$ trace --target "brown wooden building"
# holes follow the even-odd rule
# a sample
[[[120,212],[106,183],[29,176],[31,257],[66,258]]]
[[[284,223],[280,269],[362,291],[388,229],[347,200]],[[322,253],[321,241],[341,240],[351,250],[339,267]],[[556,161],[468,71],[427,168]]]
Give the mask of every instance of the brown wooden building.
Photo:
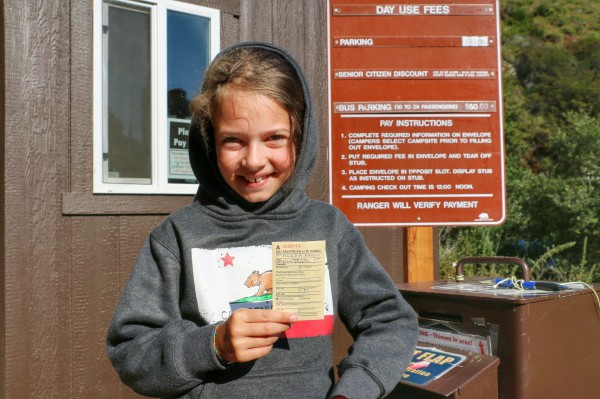
[[[2,191],[0,283],[0,398],[126,398],[139,396],[120,383],[105,354],[105,335],[115,304],[142,242],[151,228],[171,212],[193,200],[191,195],[166,195],[94,194],[93,189],[93,0],[2,0],[0,4],[1,44],[1,145],[2,173],[0,177]],[[308,191],[312,197],[327,200],[327,99],[326,8],[324,0],[180,0],[221,10],[221,47],[245,40],[261,40],[275,43],[289,49],[303,66],[311,85],[322,133],[320,158]],[[375,254],[397,282],[404,282],[405,228],[362,228],[362,233]],[[338,343],[337,352],[342,350],[344,343]]]

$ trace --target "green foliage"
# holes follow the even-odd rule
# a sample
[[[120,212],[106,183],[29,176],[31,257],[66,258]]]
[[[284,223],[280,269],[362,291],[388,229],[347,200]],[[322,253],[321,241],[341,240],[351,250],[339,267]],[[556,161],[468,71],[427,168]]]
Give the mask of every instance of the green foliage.
[[[584,238],[589,237],[588,258],[597,264],[600,259],[600,167],[597,157],[600,152],[600,119],[581,113],[570,113],[565,116],[565,125],[552,134],[547,145],[547,153],[541,163],[545,167],[535,171],[523,164],[511,166],[515,171],[508,173],[507,190],[509,201],[508,220],[502,228],[504,234],[497,246],[503,255],[538,257],[548,248],[573,241],[578,243],[562,255],[573,264],[578,261],[583,250]],[[519,240],[529,243],[537,243],[537,250],[515,246]]]
[[[474,227],[470,228],[440,228],[440,239],[445,245],[440,247],[441,276],[454,276],[452,268],[454,263],[465,257],[472,256],[495,256],[498,251],[497,245],[500,240],[502,232],[501,229],[494,227]],[[480,275],[481,270],[474,272],[473,265],[469,265],[465,270],[466,275]]]
[[[592,249],[587,254],[594,259],[600,259],[600,168],[597,157],[600,152],[600,120],[581,113],[571,113],[566,115],[565,127],[559,128],[548,144],[548,153],[544,164],[549,165],[540,173],[531,173],[517,184],[511,186],[514,201],[520,205],[520,211],[527,214],[526,224],[517,229],[513,226],[514,231],[522,238],[531,241],[536,239],[556,245],[572,241],[579,242],[574,248],[577,252],[583,251],[583,239],[589,236]],[[570,252],[572,262],[575,254]]]
[[[537,280],[543,280],[545,279],[550,280],[553,278],[549,277],[553,270],[560,269],[553,265],[556,256],[566,249],[570,248],[575,245],[575,242],[571,242],[549,249],[536,260],[527,260],[530,267],[530,272],[532,279]]]
[[[546,45],[529,49],[518,57],[515,67],[518,80],[526,92],[529,99],[528,106],[531,113],[544,115],[549,118],[561,118],[564,112],[575,111],[587,112],[593,115],[600,113],[600,90],[598,60],[600,44],[600,38],[590,37],[566,47],[554,45]]]
[[[526,39],[528,43],[551,41],[557,43],[568,42],[574,37],[583,37],[591,33],[597,33],[600,22],[600,2],[593,0],[555,0],[551,2],[547,0],[502,0],[501,5],[501,13],[503,37],[503,50],[511,51],[514,39],[521,40]],[[517,50],[523,47],[520,43]]]
[[[441,228],[441,275],[452,275],[452,263],[466,256],[519,256],[532,265],[536,278],[567,280],[600,281],[600,196],[600,20],[600,2],[584,0],[507,0],[502,2],[503,72],[507,193],[508,199],[507,219],[504,225],[496,227]],[[509,273],[515,270],[511,267],[493,267],[489,270],[474,267],[472,273]]]

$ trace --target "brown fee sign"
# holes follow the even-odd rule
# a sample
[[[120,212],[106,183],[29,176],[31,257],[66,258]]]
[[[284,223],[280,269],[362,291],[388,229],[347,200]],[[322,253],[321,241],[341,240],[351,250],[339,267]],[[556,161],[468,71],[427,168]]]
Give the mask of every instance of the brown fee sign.
[[[503,143],[499,7],[498,0],[408,1],[328,0],[328,51],[330,202],[342,210],[353,223],[364,226],[493,225],[502,223],[505,218],[504,152]]]

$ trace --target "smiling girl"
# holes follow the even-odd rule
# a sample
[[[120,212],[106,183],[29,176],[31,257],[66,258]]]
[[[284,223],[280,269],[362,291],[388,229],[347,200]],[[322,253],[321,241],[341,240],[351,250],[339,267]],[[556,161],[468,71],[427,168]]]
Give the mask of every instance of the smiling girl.
[[[284,50],[267,43],[243,43],[222,51],[206,71],[201,92],[191,106],[195,118],[190,134],[190,162],[200,184],[193,204],[174,213],[154,229],[144,244],[115,312],[107,340],[107,351],[122,380],[140,393],[151,396],[195,398],[379,398],[391,393],[411,359],[417,336],[416,316],[367,247],[360,233],[339,210],[326,203],[310,199],[304,192],[317,157],[318,133],[306,81],[297,63]],[[272,297],[267,281],[259,280],[271,276],[273,242],[325,241],[324,319],[298,321],[296,315],[271,309]],[[339,380],[333,381],[331,337],[336,315],[355,339],[348,356],[338,366]],[[248,285],[250,275],[256,275],[257,282]]]

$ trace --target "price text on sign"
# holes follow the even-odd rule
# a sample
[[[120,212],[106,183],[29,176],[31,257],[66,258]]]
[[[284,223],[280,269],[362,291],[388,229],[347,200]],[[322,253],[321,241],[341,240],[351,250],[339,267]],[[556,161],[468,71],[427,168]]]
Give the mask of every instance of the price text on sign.
[[[498,0],[459,0],[425,4],[403,1],[328,0],[328,45],[330,201],[339,208],[357,225],[491,225],[503,223],[505,217],[504,159]]]

